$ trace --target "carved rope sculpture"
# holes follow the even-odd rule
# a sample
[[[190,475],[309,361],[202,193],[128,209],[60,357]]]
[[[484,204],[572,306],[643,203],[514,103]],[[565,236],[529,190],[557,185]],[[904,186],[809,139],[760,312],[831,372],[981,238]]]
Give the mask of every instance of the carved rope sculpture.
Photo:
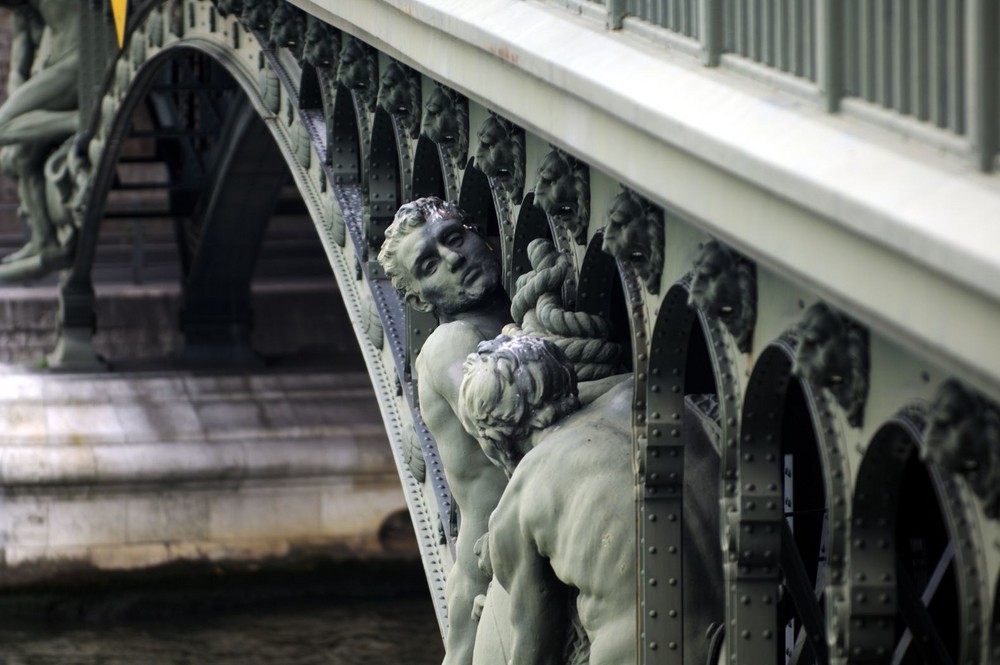
[[[689,304],[698,307],[708,316],[720,320],[733,337],[739,350],[745,353],[750,352],[756,317],[757,294],[756,289],[756,269],[753,263],[715,239],[704,244],[695,262],[691,277]]]
[[[663,267],[664,233],[664,221],[663,210],[631,190],[625,189],[612,200],[607,213],[603,249],[621,263],[631,265],[636,271],[650,293],[658,294]]]
[[[863,423],[864,408],[868,393],[869,369],[868,331],[852,320],[823,303],[817,303],[807,310],[799,326],[799,339],[792,373],[819,387],[827,389],[847,415],[848,421],[853,427],[860,427]]]
[[[608,340],[610,332],[609,323],[602,317],[582,312],[573,312],[565,309],[560,290],[573,269],[568,259],[556,250],[549,240],[537,239],[528,244],[528,252],[532,270],[518,278],[516,294],[511,303],[511,313],[515,323],[505,327],[504,332],[510,336],[533,335],[544,337],[557,344],[575,366],[576,373],[581,381],[600,379],[616,373],[619,369],[620,346]]]

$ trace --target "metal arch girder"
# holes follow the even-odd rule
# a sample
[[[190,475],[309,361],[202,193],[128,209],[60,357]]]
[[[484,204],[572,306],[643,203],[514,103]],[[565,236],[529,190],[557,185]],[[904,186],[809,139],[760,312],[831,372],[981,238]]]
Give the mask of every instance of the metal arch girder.
[[[370,139],[368,113],[363,101],[359,99],[357,93],[338,84],[333,104],[333,112],[327,118],[329,137],[326,162],[333,177],[330,181],[337,185],[347,185],[364,183],[365,156],[369,154],[369,143]]]
[[[611,294],[609,290],[616,276],[617,270],[615,259],[603,251],[604,232],[601,228],[589,240],[579,271],[579,278],[576,291],[576,310],[602,316],[610,320]]]
[[[896,569],[895,519],[905,462],[913,454],[924,428],[924,416],[920,408],[905,410],[886,423],[876,432],[868,446],[857,475],[853,500],[849,559],[851,563],[848,597],[848,642],[846,646],[849,664],[884,663],[895,644],[895,619],[898,608]],[[886,542],[887,547],[870,547],[866,545],[880,540]]]
[[[486,236],[493,220],[500,229],[501,243],[501,254],[507,254],[506,245],[504,244],[505,228],[514,226],[509,220],[502,224],[498,217],[498,210],[494,202],[494,192],[486,175],[480,170],[474,166],[474,158],[470,158],[464,170],[459,192],[458,206],[468,215],[468,220],[482,235]]]
[[[791,373],[796,342],[794,335],[787,333],[764,349],[755,365],[747,388],[740,427],[736,527],[736,593],[738,597],[732,641],[737,665],[776,661],[778,657],[778,593],[782,577],[789,583],[795,582],[782,568],[784,521],[781,490],[783,469],[781,430],[785,396],[791,381],[799,381]],[[800,381],[816,439],[823,476],[829,529],[828,534],[825,592],[827,607],[834,606],[839,601],[845,560],[846,514],[846,493],[845,462],[838,433],[824,396]],[[831,613],[828,608],[826,624]]]
[[[533,240],[550,236],[550,229],[544,213],[534,205],[534,192],[528,192],[523,199],[513,230],[511,242],[505,244],[504,259],[505,284],[511,297],[515,296],[517,279],[532,270],[528,255],[528,246]]]
[[[362,169],[365,177],[363,184],[363,233],[365,241],[364,255],[367,259],[369,273],[378,278],[384,278],[384,273],[376,259],[387,229],[400,205],[409,199],[411,166],[408,145],[397,120],[379,106],[374,113],[366,161],[368,167]]]

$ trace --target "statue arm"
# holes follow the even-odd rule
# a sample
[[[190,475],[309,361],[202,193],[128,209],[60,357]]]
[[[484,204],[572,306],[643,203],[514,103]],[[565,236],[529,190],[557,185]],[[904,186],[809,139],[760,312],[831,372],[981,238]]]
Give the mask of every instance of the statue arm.
[[[12,36],[10,52],[10,68],[7,85],[8,96],[13,94],[30,76],[38,45],[36,35],[35,23],[40,22],[41,18],[33,8],[26,7],[13,11],[11,21],[11,28]]]
[[[35,142],[56,141],[64,139],[76,132],[79,127],[79,113],[75,111],[51,111],[39,110],[22,114],[0,126],[0,146],[20,143]]]

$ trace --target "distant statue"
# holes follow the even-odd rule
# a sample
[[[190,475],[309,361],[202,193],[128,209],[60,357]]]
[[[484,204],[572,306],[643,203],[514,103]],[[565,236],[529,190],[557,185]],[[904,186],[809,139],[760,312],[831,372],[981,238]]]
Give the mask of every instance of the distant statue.
[[[24,247],[2,259],[2,264],[14,264],[30,259],[38,260],[64,253],[47,203],[45,163],[56,149],[78,130],[79,118],[78,84],[80,49],[80,2],[76,0],[0,0],[0,7],[15,9],[11,75],[8,88],[9,97],[0,108],[0,160],[0,168],[7,174],[18,179],[18,191],[21,203],[20,213],[30,229],[31,237]],[[8,276],[14,274],[12,266],[4,273]]]
[[[297,60],[302,61],[307,27],[307,14],[289,3],[281,3],[275,9],[270,19],[270,28],[268,40],[268,45],[273,49],[281,47],[289,49]]]
[[[356,93],[368,112],[374,112],[379,82],[377,57],[374,49],[360,40],[351,36],[344,35],[342,38],[338,64],[337,81],[347,89]]]
[[[340,32],[310,14],[307,18],[307,27],[304,39],[303,54],[303,60],[315,68],[329,76],[334,76],[338,66],[341,37]]]
[[[486,242],[465,223],[463,212],[455,205],[430,196],[401,206],[387,232],[378,259],[389,278],[410,306],[421,311],[435,312],[441,324],[429,335],[415,362],[421,415],[437,443],[455,504],[459,507],[461,521],[456,544],[456,563],[448,575],[446,591],[449,617],[445,664],[467,665],[471,662],[476,630],[473,614],[473,600],[485,591],[490,578],[478,568],[474,545],[487,530],[488,519],[506,484],[506,476],[483,455],[476,440],[465,431],[457,418],[459,389],[464,361],[484,339],[493,339],[509,319],[509,303],[500,287],[501,265]]]
[[[416,139],[420,131],[421,98],[420,81],[419,75],[412,69],[393,60],[385,69],[380,80],[377,104],[388,113],[399,118],[409,138]]]
[[[632,381],[624,381],[582,409],[572,365],[553,342],[525,336],[487,341],[466,361],[459,401],[464,424],[476,436],[488,456],[510,476],[510,482],[490,520],[487,557],[496,581],[510,594],[510,663],[618,665],[636,662],[635,478],[632,466]]]
[[[612,200],[607,214],[603,250],[621,263],[631,264],[651,294],[658,294],[664,262],[664,215],[663,210],[635,192],[625,189]]]

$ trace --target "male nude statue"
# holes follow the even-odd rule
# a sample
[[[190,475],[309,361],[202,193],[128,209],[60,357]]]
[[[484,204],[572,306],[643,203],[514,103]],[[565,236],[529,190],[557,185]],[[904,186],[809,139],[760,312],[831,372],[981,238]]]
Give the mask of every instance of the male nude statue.
[[[448,575],[446,593],[449,617],[445,665],[466,665],[471,664],[476,628],[472,615],[474,598],[485,592],[490,580],[478,567],[473,545],[487,530],[488,520],[506,485],[506,476],[484,456],[477,442],[464,430],[456,414],[463,361],[483,340],[494,338],[509,320],[509,302],[500,287],[500,265],[486,241],[465,225],[462,210],[433,196],[402,205],[386,233],[386,238],[378,258],[385,271],[408,304],[421,311],[434,311],[441,324],[429,335],[416,361],[419,400],[422,417],[436,440],[455,503],[460,509],[461,521],[456,544],[456,563]]]
[[[29,243],[23,248],[1,260],[6,263],[31,257],[58,246],[54,229],[46,209],[44,162],[57,146],[78,130],[78,77],[80,50],[80,0],[0,0],[0,7],[17,10],[15,25],[21,32],[16,35],[12,66],[18,73],[8,99],[0,108],[0,156],[0,169],[19,179],[19,197],[32,234]],[[32,22],[44,26],[37,40],[32,37]]]
[[[530,336],[501,338],[481,344],[478,354],[469,355],[460,394],[463,422],[477,437],[489,457],[510,475],[510,482],[489,522],[489,557],[496,580],[510,595],[510,651],[507,662],[519,665],[561,665],[567,662],[585,662],[591,665],[619,665],[636,662],[635,499],[631,443],[632,380],[622,382],[581,409],[575,371],[560,349],[549,341]],[[590,656],[568,654],[572,622],[581,624]]]
[[[509,596],[509,650],[503,663],[519,665],[617,665],[636,662],[636,515],[631,423],[634,381],[622,381],[589,403],[569,361],[555,344],[539,338],[502,336],[483,344],[466,362],[459,400],[463,424],[479,441],[487,455],[510,476],[509,484],[490,520],[485,562]],[[723,618],[722,565],[718,552],[718,495],[719,459],[705,428],[687,407],[681,433],[685,442],[684,519],[684,662],[705,663],[710,649],[705,630]],[[496,589],[491,588],[486,602],[488,607]],[[500,662],[487,655],[481,662]]]

